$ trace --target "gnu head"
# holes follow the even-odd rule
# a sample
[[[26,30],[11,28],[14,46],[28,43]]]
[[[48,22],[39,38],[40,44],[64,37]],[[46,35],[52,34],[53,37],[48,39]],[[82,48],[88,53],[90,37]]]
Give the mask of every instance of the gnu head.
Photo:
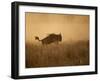
[[[62,41],[62,37],[61,32],[58,36],[58,40],[61,41]]]

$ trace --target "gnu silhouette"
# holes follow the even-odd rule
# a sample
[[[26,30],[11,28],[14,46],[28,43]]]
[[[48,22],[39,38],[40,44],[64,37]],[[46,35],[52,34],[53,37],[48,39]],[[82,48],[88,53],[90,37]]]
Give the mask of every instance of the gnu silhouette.
[[[35,36],[35,40],[37,40],[41,42],[42,42],[43,46],[45,43],[45,45],[53,43],[57,43],[57,44],[62,41],[62,37],[61,34],[57,34],[51,33],[53,34],[50,34],[46,37],[45,38],[40,40],[38,36]]]

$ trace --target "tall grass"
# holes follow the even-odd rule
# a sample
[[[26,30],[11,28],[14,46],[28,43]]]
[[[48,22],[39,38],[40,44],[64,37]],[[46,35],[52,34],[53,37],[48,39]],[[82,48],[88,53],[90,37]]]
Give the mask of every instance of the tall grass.
[[[79,41],[77,42],[66,43],[54,44],[46,45],[38,44],[40,45],[26,43],[26,68],[44,67],[49,67],[64,66],[69,66],[84,65],[89,65],[89,41]]]

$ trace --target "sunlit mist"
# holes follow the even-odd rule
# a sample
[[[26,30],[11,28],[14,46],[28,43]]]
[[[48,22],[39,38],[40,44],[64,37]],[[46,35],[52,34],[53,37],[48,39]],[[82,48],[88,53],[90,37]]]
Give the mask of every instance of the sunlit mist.
[[[36,43],[34,42],[36,41],[34,37],[37,36],[41,39],[45,38],[48,34],[54,33],[57,34],[61,33],[62,35],[63,41],[62,39],[63,43],[65,41],[70,41],[85,40],[89,40],[89,16],[87,15],[82,15],[66,14],[58,14],[42,13],[36,13],[26,12],[25,15],[25,21],[26,25],[25,23],[26,29],[26,42],[32,43]]]

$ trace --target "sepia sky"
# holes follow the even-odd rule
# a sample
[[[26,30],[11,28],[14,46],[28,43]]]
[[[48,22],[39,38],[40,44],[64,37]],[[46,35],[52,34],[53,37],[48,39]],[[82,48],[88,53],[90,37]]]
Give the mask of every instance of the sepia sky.
[[[41,39],[45,38],[48,34],[54,33],[57,34],[61,33],[62,35],[63,40],[61,41],[70,41],[85,40],[89,40],[89,16],[82,15],[78,15],[64,14],[66,15],[62,14],[52,14],[46,13],[48,14],[44,13],[36,13],[26,12],[25,15],[26,31],[25,29],[26,33],[26,42],[28,42],[33,43],[37,41],[35,40],[34,36],[39,36],[40,40]]]

